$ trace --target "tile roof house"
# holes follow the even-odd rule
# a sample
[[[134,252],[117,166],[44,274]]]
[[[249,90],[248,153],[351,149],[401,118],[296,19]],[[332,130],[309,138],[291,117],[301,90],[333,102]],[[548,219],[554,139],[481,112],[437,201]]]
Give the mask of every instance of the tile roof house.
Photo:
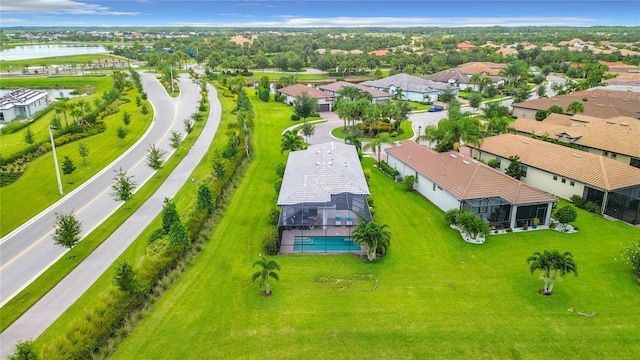
[[[359,221],[371,222],[371,215],[366,197],[370,194],[355,147],[342,143],[330,142],[311,146],[306,150],[291,152],[288,159],[277,204],[281,209],[279,220],[279,226],[282,233],[280,248],[280,252],[300,252],[295,250],[295,237],[313,236],[323,238],[338,233],[343,236],[350,235],[351,227],[356,225]]]
[[[464,42],[457,44],[457,50],[463,50],[472,49],[476,47],[476,46],[468,42]]]
[[[472,83],[471,80],[472,73],[466,73],[460,68],[451,68],[427,76],[423,76],[422,78],[447,85],[454,86],[463,89],[470,87],[475,91],[479,91],[481,85]],[[491,78],[493,85],[497,87],[504,83],[504,79],[497,76],[491,76],[485,75],[482,77],[487,77]]]
[[[49,105],[50,100],[47,92],[23,88],[20,88],[0,97],[0,123],[10,122],[19,118],[29,118],[39,111],[44,109]]]
[[[398,74],[377,80],[366,81],[359,84],[369,87],[385,91],[393,95],[401,88],[403,99],[420,102],[426,101],[437,102],[438,95],[448,88],[452,89],[455,95],[458,96],[458,87],[440,83],[403,73]]]
[[[572,94],[558,96],[551,98],[540,98],[519,103],[512,104],[513,111],[512,114],[517,117],[535,120],[535,113],[539,110],[546,110],[553,105],[559,105],[565,110],[570,103],[574,101],[578,101],[584,105],[584,115],[605,119],[621,116],[632,117],[636,119],[640,119],[640,93],[624,91],[597,89],[576,92]]]
[[[483,139],[482,146],[472,149],[473,157],[486,161],[497,158],[503,171],[510,163],[508,157],[518,155],[523,168],[521,180],[539,189],[567,199],[575,195],[594,202],[601,206],[602,213],[633,224],[640,224],[640,169],[622,163],[609,158],[536,139],[512,134],[504,134]]]
[[[381,102],[387,102],[391,100],[394,96],[384,91],[354,83],[347,82],[343,81],[338,81],[329,84],[317,86],[319,87],[317,88],[328,93],[333,96],[338,97],[338,92],[344,87],[354,87],[360,89],[361,91],[368,92],[372,97],[372,103]]]
[[[440,153],[411,141],[403,141],[400,146],[386,149],[389,165],[399,171],[402,177],[412,174],[416,179],[414,188],[445,212],[451,209],[464,209],[475,213],[495,227],[510,228],[520,227],[524,224],[532,224],[534,218],[538,218],[543,225],[549,224],[552,205],[557,199],[482,163],[457,152]]]
[[[293,104],[294,100],[305,92],[310,96],[318,99],[319,111],[331,111],[335,97],[328,93],[313,87],[307,86],[300,84],[295,84],[290,86],[282,88],[277,90],[278,93],[285,95],[285,103],[291,105]]]
[[[527,136],[544,136],[562,142],[575,144],[585,151],[614,159],[625,164],[640,168],[640,120],[629,117],[617,117],[606,119],[601,119],[577,114],[577,115],[550,114],[544,121],[537,121],[521,118],[516,119],[511,125],[519,134]]]
[[[456,67],[461,70],[465,74],[470,75],[475,74],[492,76],[496,76],[500,74],[501,70],[505,69],[508,65],[507,64],[490,62],[469,62],[461,64]]]

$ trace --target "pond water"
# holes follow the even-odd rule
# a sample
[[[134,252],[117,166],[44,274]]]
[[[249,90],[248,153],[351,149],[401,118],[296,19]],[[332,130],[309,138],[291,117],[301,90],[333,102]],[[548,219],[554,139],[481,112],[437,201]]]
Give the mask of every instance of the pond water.
[[[80,96],[81,95],[72,95],[71,92],[75,90],[73,89],[34,89],[32,90],[37,90],[44,91],[48,93],[50,98],[56,98],[54,99],[65,98],[72,98]],[[3,96],[9,93],[14,90],[10,90],[0,89],[0,96]]]
[[[17,60],[34,59],[50,57],[91,54],[107,53],[105,46],[87,45],[74,45],[52,44],[46,45],[28,45],[18,46],[14,48],[0,50],[0,60]]]

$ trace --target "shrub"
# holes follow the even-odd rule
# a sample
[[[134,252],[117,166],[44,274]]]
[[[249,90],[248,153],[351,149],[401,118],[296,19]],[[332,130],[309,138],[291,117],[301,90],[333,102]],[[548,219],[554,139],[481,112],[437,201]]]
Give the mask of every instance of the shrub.
[[[294,121],[299,121],[300,119],[300,117],[296,114],[292,114],[291,116],[291,120]]]
[[[265,255],[277,255],[278,251],[278,232],[277,228],[271,228],[267,229],[263,235],[263,246]]]
[[[622,257],[626,264],[630,265],[633,273],[640,279],[640,241],[635,240],[628,244],[626,244],[622,251]]]
[[[588,200],[584,205],[584,209],[590,212],[595,213],[600,213],[600,205],[590,200]]]
[[[364,169],[363,172],[363,174],[368,185],[370,179],[372,175],[371,170],[369,169]]]
[[[411,175],[408,175],[404,177],[404,184],[406,188],[407,191],[412,191],[415,183],[415,176]]]
[[[280,209],[276,207],[274,208],[272,208],[269,213],[269,224],[273,226],[278,226],[280,215]]]
[[[570,197],[571,204],[572,202],[576,207],[580,208],[584,208],[585,204],[583,199],[581,196],[577,195],[574,195]]]
[[[379,168],[385,173],[393,178],[394,178],[399,175],[399,171],[393,168],[383,161],[382,160],[379,164]]]
[[[164,237],[168,233],[162,228],[158,229],[157,229],[150,235],[149,240],[149,244],[150,244]]]
[[[562,224],[567,224],[576,220],[577,216],[577,213],[575,209],[570,205],[566,205],[556,210],[554,214],[553,214],[555,219]]]
[[[500,162],[496,159],[495,158],[487,161],[487,165],[493,168],[499,168],[500,166]]]

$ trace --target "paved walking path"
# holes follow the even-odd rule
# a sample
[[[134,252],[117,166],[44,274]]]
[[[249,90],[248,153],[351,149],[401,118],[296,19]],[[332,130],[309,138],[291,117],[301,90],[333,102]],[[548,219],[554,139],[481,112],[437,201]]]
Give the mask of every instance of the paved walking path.
[[[157,215],[162,207],[164,198],[172,198],[187,181],[193,170],[205,155],[216,132],[220,122],[221,114],[221,107],[214,87],[208,86],[208,92],[211,108],[209,117],[201,134],[194,145],[181,162],[151,198],[146,201],[130,218],[76,268],[38,302],[0,335],[0,358],[4,359],[13,353],[16,342],[37,338],[41,334],[89,288],[120,255],[139,235]],[[183,79],[180,86],[198,86]],[[197,183],[193,183],[195,193]],[[185,117],[190,115],[183,110]]]

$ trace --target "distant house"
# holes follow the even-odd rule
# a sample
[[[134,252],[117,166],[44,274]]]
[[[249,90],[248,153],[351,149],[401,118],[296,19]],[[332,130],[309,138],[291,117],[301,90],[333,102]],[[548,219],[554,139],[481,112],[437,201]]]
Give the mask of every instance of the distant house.
[[[39,111],[45,109],[49,104],[49,100],[48,93],[43,91],[21,88],[0,97],[0,123],[10,122],[16,119],[23,118],[29,118]]]
[[[585,151],[610,158],[635,167],[640,168],[640,121],[630,117],[618,117],[603,119],[581,115],[550,114],[544,121],[537,121],[521,118],[516,119],[511,125],[519,134],[527,136],[544,136],[565,143],[575,144]]]
[[[497,158],[503,172],[508,166],[510,156],[519,155],[522,166],[522,181],[543,191],[568,199],[575,195],[579,196],[585,201],[590,200],[599,205],[602,213],[632,224],[640,224],[640,169],[627,165],[606,157],[527,137],[511,134],[504,134],[483,139],[482,145],[472,150],[473,157],[486,161]]]
[[[471,83],[471,78],[475,73],[466,73],[460,68],[453,68],[445,70],[423,77],[422,78],[450,86],[453,86],[462,89],[470,88],[475,91],[479,91],[482,84]],[[492,85],[497,87],[505,83],[502,77],[479,74],[482,77],[487,77],[491,79]]]
[[[566,111],[568,105],[574,101],[580,102],[584,107],[584,111],[580,114],[603,119],[607,119],[620,116],[633,117],[631,118],[640,119],[640,93],[624,91],[593,89],[576,92],[572,94],[556,96],[552,98],[540,98],[519,103],[512,104],[513,109],[512,114],[517,117],[535,120],[535,115],[538,110],[546,110],[553,105],[557,105]]]
[[[281,210],[279,218],[280,240],[280,253],[317,252],[351,252],[362,253],[360,247],[353,246],[350,237],[352,229],[361,221],[369,222],[372,218],[366,198],[370,194],[355,147],[343,143],[331,142],[311,146],[306,150],[291,152],[289,155],[277,203]]]
[[[457,97],[459,89],[457,87],[428,80],[418,77],[403,73],[402,73],[377,80],[367,81],[360,83],[362,85],[384,91],[394,95],[401,89],[403,99],[412,101],[423,102],[431,101],[432,102],[437,101],[438,97],[445,89],[450,88]]]
[[[380,50],[376,50],[368,52],[368,54],[378,56],[383,56],[389,53],[390,51],[386,49],[382,49]]]
[[[300,84],[295,84],[290,86],[279,89],[276,91],[286,96],[285,97],[285,103],[291,105],[293,104],[294,100],[305,92],[310,96],[318,99],[319,107],[318,111],[331,111],[335,97],[328,93],[313,87],[307,86]]]
[[[476,46],[468,42],[464,42],[457,44],[457,49],[460,50],[469,50],[475,48]]]
[[[482,163],[457,152],[438,153],[433,150],[412,141],[403,141],[400,146],[386,149],[389,165],[399,171],[401,176],[412,175],[416,178],[414,188],[443,211],[454,209],[463,209],[475,213],[495,228],[515,228],[533,224],[533,219],[537,217],[542,225],[548,225],[553,204],[557,199]]]
[[[369,87],[354,83],[351,83],[343,81],[338,81],[330,84],[317,86],[319,87],[317,88],[328,93],[337,98],[340,90],[344,87],[354,87],[371,94],[372,98],[372,103],[381,102],[387,102],[391,100],[394,96],[384,91]]]

